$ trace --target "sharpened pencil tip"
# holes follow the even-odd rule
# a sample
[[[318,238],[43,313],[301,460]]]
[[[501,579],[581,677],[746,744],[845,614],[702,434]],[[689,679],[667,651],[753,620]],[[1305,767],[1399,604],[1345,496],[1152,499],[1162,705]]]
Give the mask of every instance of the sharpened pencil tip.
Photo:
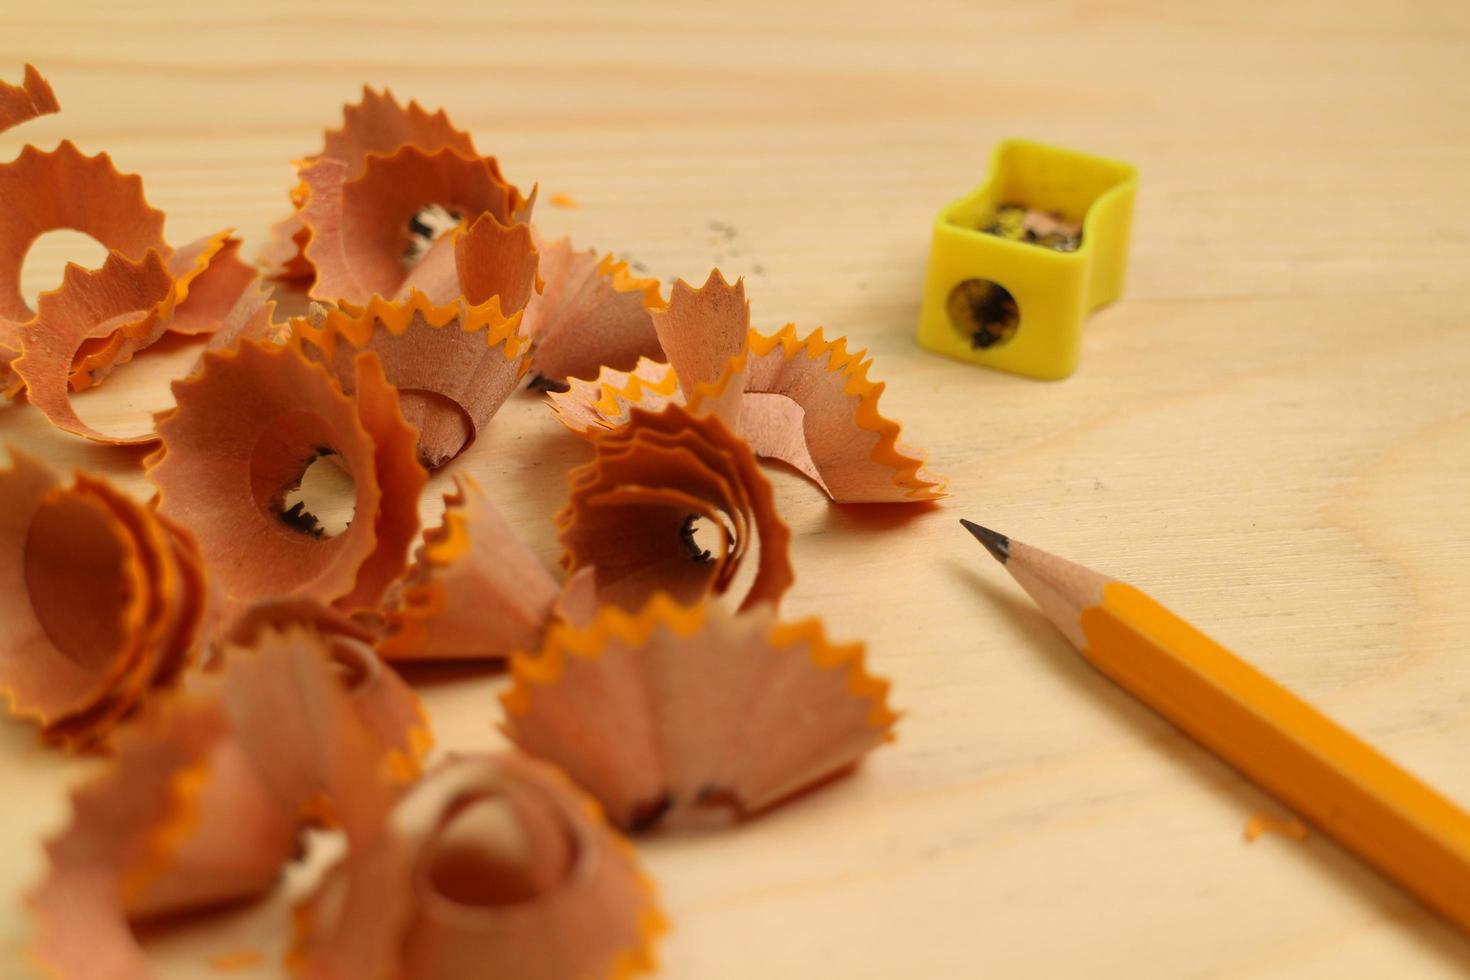
[[[998,562],[1005,564],[1010,555],[1010,540],[1007,536],[962,518],[960,522],[986,549]]]

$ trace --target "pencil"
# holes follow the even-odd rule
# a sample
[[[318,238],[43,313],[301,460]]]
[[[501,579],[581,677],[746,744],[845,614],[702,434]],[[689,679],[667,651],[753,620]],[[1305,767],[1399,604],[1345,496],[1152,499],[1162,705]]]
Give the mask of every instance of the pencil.
[[[962,519],[962,523],[1005,568],[1084,657],[1109,678],[1461,929],[1470,932],[1470,815],[1349,732],[1134,587]]]

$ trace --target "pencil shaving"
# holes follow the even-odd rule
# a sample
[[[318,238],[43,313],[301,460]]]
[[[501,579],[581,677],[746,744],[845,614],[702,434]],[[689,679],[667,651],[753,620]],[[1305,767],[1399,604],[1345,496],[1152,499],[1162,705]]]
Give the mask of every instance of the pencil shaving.
[[[330,607],[308,599],[269,600],[253,605],[232,624],[220,643],[221,659],[228,647],[254,648],[269,632],[284,633],[294,628],[307,636],[300,643],[320,646],[349,695],[354,713],[365,727],[391,752],[390,767],[406,776],[416,772],[432,743],[427,714],[414,691],[373,652],[374,632]]]
[[[423,293],[414,292],[405,300],[395,302],[373,297],[359,314],[332,308],[319,318],[296,318],[291,328],[306,356],[322,359],[347,393],[354,394],[355,359],[359,351],[372,350],[380,357],[388,381],[396,388],[405,420],[416,429],[419,460],[428,468],[438,468],[466,449],[515,388],[524,372],[527,343],[518,331],[519,316],[503,314],[497,296],[477,307],[457,302],[442,306],[431,303]]]
[[[79,417],[70,399],[70,390],[80,391],[97,384],[171,329],[190,336],[216,331],[256,277],[235,255],[239,242],[222,231],[172,251],[165,262],[160,253],[151,249],[137,263],[116,251],[110,251],[101,268],[92,271],[68,263],[59,288],[41,295],[35,317],[18,329],[21,355],[11,363],[14,389],[24,385],[30,401],[57,427],[103,444],[139,444],[157,441],[151,426],[141,432],[121,434],[98,431]]]
[[[540,272],[546,287],[529,300],[523,329],[533,342],[532,367],[539,377],[562,384],[571,378],[594,378],[601,368],[630,370],[641,357],[663,356],[649,312],[664,307],[658,280],[634,277],[626,264],[592,250],[578,251],[565,238],[541,249]]]
[[[222,319],[220,325],[209,337],[206,350],[224,350],[235,347],[247,340],[258,341],[271,346],[283,342],[290,334],[289,323],[278,323],[275,319],[276,303],[272,298],[273,290],[257,279],[240,294],[235,303]],[[203,351],[199,360],[195,365],[195,371],[202,365]]]
[[[0,133],[22,123],[41,116],[58,112],[60,107],[51,86],[32,65],[26,64],[21,84],[17,86],[0,80]]]
[[[100,328],[87,330],[73,352],[68,380],[72,389],[79,392],[97,383],[170,330],[187,336],[213,332],[255,276],[235,255],[239,242],[224,231],[191,242],[170,253],[165,266],[173,288],[150,309],[141,309],[121,320],[111,333],[100,334]],[[80,308],[72,319],[58,322],[37,318],[27,330],[23,351],[35,346],[50,351],[58,347],[62,352],[89,323]],[[72,288],[72,283],[64,277],[62,291]]]
[[[269,240],[257,256],[257,262],[266,277],[302,288],[309,285],[314,276],[314,268],[304,255],[304,249],[311,236],[298,212],[293,212],[273,225],[268,232]]]
[[[594,567],[598,600],[637,610],[656,592],[667,592],[680,602],[691,603],[709,594],[724,595],[736,586],[736,576],[746,556],[755,553],[756,569],[743,596],[730,595],[743,610],[761,602],[776,602],[795,579],[788,555],[790,532],[775,510],[773,495],[748,446],[714,416],[695,416],[679,405],[670,405],[658,414],[635,410],[625,427],[596,439],[594,460],[570,471],[571,501],[556,517],[567,570]],[[703,533],[711,544],[700,544]]]
[[[117,738],[117,754],[102,774],[73,792],[71,825],[45,845],[51,863],[46,879],[28,898],[38,921],[35,957],[61,980],[92,980],[98,976],[145,979],[155,976],[130,928],[133,922],[222,905],[266,892],[296,847],[296,827],[234,740],[222,702],[212,697],[181,695]]]
[[[0,472],[0,610],[7,625],[6,641],[0,648],[0,685],[13,715],[37,722],[47,740],[75,748],[89,747],[105,740],[113,728],[155,691],[171,686],[189,661],[205,615],[207,593],[200,564],[190,538],[102,482],[81,476],[68,488],[40,462],[13,449],[11,467]]]
[[[395,296],[404,288],[422,256],[416,256],[416,238],[430,247],[443,236],[421,226],[420,213],[438,207],[458,228],[488,213],[504,225],[527,219],[532,203],[504,179],[494,157],[465,157],[448,148],[431,153],[409,145],[388,156],[369,155],[361,176],[349,179],[349,164],[325,157],[301,169],[300,176],[308,191],[299,216],[310,234],[303,252],[317,274],[309,295],[327,302],[365,303],[374,295]]]
[[[634,615],[606,606],[587,627],[556,626],[538,655],[519,655],[512,661],[513,685],[503,696],[507,733],[521,748],[556,764],[601,801],[611,821],[627,831],[645,830],[655,825],[708,824],[753,816],[852,766],[865,754],[891,738],[895,715],[886,704],[888,684],[866,673],[861,645],[830,645],[816,619],[781,625],[769,604],[736,616],[709,602],[685,607],[660,594]]]
[[[552,392],[549,397],[553,413],[568,429],[589,437],[624,423],[636,406],[654,412],[664,405],[682,401],[677,376],[667,363],[642,357],[629,372],[603,368],[594,380],[568,378],[566,392]]]
[[[489,980],[560,980],[625,977],[654,969],[653,940],[665,928],[650,881],[639,871],[631,847],[604,824],[595,805],[556,771],[524,756],[509,755],[456,757],[435,768],[399,802],[368,847],[355,848],[325,876],[317,891],[297,912],[297,936],[290,962],[297,977],[325,980],[386,976],[439,980],[473,977]]]
[[[487,303],[493,298],[498,298],[501,310],[508,316],[524,310],[540,286],[538,274],[539,255],[529,224],[521,223],[506,226],[489,214],[484,214],[454,239],[454,264],[457,281],[456,297],[472,305]]]
[[[1307,826],[1300,820],[1294,817],[1280,817],[1264,812],[1259,812],[1252,815],[1245,824],[1243,832],[1244,840],[1248,843],[1253,843],[1265,834],[1276,834],[1300,842],[1307,840],[1309,833]]]
[[[454,126],[443,109],[430,113],[414,101],[402,106],[387,88],[380,93],[365,85],[359,103],[344,106],[342,127],[326,131],[320,157],[342,160],[349,164],[348,179],[359,177],[370,154],[388,155],[406,144],[431,152],[447,147],[469,158],[477,155],[470,135]]]
[[[109,510],[135,542],[142,569],[147,603],[142,627],[134,633],[127,657],[114,659],[105,674],[106,693],[84,709],[47,724],[43,731],[46,739],[70,748],[85,748],[104,741],[112,728],[159,692],[172,686],[195,658],[197,640],[202,635],[212,594],[205,584],[203,567],[190,537],[158,515],[101,481],[78,473],[74,483],[75,493],[87,495]]]
[[[229,645],[224,652],[224,671],[217,676],[237,739],[251,758],[259,761],[262,777],[292,814],[304,820],[342,827],[351,840],[360,840],[372,832],[403,788],[419,775],[419,763],[432,742],[426,718],[416,698],[361,643],[328,637],[299,622],[260,630],[248,646]]]
[[[376,649],[387,660],[427,660],[502,659],[519,650],[537,646],[559,595],[557,584],[516,534],[475,480],[457,473],[454,492],[444,494],[445,510],[441,526],[426,530],[410,571],[383,610],[385,634]]]
[[[239,258],[240,239],[232,237],[229,232],[221,232],[208,240],[219,243],[218,249],[212,252],[198,274],[180,282],[177,308],[168,325],[169,332],[189,336],[212,334],[221,329],[240,301],[259,281],[259,274]]]
[[[150,424],[142,431],[123,434],[102,432],[81,419],[70,400],[71,373],[79,351],[89,341],[100,341],[111,348],[111,357],[120,356],[123,342],[133,348],[150,343],[165,330],[175,299],[173,278],[157,252],[150,252],[138,263],[112,252],[100,269],[91,271],[72,264],[67,267],[61,288],[41,296],[35,320],[24,331],[21,356],[11,364],[16,380],[26,388],[27,399],[57,427],[96,442],[115,445],[148,444],[159,438]]]
[[[234,349],[205,352],[199,372],[173,385],[176,407],[162,417],[158,427],[163,446],[148,462],[147,475],[158,491],[158,511],[193,531],[229,602],[237,609],[264,598],[307,597],[348,609],[372,606],[406,563],[407,551],[417,531],[416,499],[426,477],[415,458],[413,430],[402,420],[392,388],[382,378],[375,353],[367,352],[357,357],[356,400],[343,393],[323,366],[309,362],[296,349],[246,341]],[[300,507],[287,510],[284,497],[298,486],[308,466],[322,455],[335,455],[354,479],[354,517],[341,534],[325,537]]]
[[[429,152],[448,147],[467,157],[476,155],[470,136],[454,127],[442,109],[431,114],[412,101],[405,107],[386,89],[379,93],[364,85],[361,101],[344,106],[342,127],[325,131],[322,151],[297,163],[298,170],[322,159],[336,160],[346,165],[344,179],[350,180],[361,176],[369,155],[387,155],[408,144]],[[310,280],[314,269],[302,252],[310,236],[298,211],[306,198],[305,186],[299,183],[292,193],[293,213],[271,228],[271,243],[262,256],[262,262],[273,277],[289,280]]]
[[[0,317],[18,326],[35,316],[20,293],[21,266],[32,242],[40,235],[58,229],[70,229],[90,235],[109,250],[137,263],[153,250],[166,262],[172,252],[163,238],[164,213],[147,205],[140,176],[119,173],[106,153],[87,158],[69,141],[63,141],[54,151],[44,152],[27,145],[16,159],[0,166],[0,201],[27,201],[27,208],[7,207],[0,215]]]
[[[261,622],[248,646],[228,645],[222,672],[197,676],[190,689],[173,694],[117,736],[117,754],[106,772],[74,793],[72,824],[48,845],[50,873],[29,901],[40,919],[39,959],[64,979],[151,975],[129,926],[182,913],[203,911],[266,893],[295,852],[302,824],[328,817],[356,841],[378,826],[417,768],[404,755],[404,746],[427,743],[421,715],[410,730],[385,731],[383,712],[366,708],[383,696],[364,675],[340,671],[340,661],[320,635],[294,623],[279,629]]]
[[[695,289],[681,279],[674,284],[668,307],[652,318],[685,402],[693,395],[697,385],[716,380],[726,365],[743,351],[750,330],[751,314],[742,278],[730,285],[717,269],[712,271],[703,286]]]
[[[651,314],[669,365],[642,360],[629,371],[603,370],[594,383],[573,383],[567,392],[551,394],[554,413],[572,430],[587,435],[624,425],[634,406],[654,411],[666,404],[687,404],[694,412],[721,415],[747,440],[758,455],[782,460],[809,477],[836,502],[896,502],[931,500],[943,496],[943,481],[924,469],[924,454],[898,443],[899,425],[881,415],[876,407],[884,385],[869,380],[866,352],[848,353],[844,337],[828,342],[819,329],[801,339],[790,324],[772,337],[749,328],[749,307],[741,280],[731,286],[716,269],[700,289],[676,282],[667,309]]]
[[[819,329],[801,339],[790,324],[773,336],[750,332],[747,365],[732,362],[726,369],[726,376],[698,392],[692,404],[698,409],[702,399],[718,399],[724,389],[744,378],[744,399],[740,403],[740,429],[758,454],[782,460],[807,475],[836,502],[893,502],[935,500],[945,495],[943,480],[925,469],[925,453],[899,443],[900,426],[878,413],[878,401],[885,385],[867,379],[871,362],[863,352],[847,353],[845,337],[827,341]]]

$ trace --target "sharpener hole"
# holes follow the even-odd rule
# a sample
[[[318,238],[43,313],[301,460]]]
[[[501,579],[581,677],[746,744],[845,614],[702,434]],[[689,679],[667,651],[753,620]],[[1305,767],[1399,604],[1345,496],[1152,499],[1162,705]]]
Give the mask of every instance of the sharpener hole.
[[[1003,285],[984,278],[972,278],[961,281],[949,293],[946,306],[950,323],[974,350],[984,350],[1005,344],[1013,338],[1020,326],[1020,309],[1014,297]]]

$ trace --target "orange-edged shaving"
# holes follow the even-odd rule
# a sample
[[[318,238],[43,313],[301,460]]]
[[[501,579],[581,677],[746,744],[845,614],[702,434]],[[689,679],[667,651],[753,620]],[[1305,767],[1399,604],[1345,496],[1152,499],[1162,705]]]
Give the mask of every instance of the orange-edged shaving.
[[[739,432],[749,440],[758,455],[782,460],[812,479],[836,502],[899,502],[932,500],[944,496],[943,480],[925,468],[925,454],[899,442],[900,425],[880,414],[877,404],[884,386],[867,378],[871,362],[863,351],[848,353],[845,338],[825,339],[820,328],[801,339],[790,324],[773,336],[750,331],[746,365],[735,359],[709,389],[700,388],[690,402],[697,409],[707,399],[717,399],[740,378],[744,378],[744,396],[739,402]]]
[[[869,380],[866,352],[848,353],[844,337],[828,341],[819,329],[801,339],[791,324],[772,336],[751,329],[743,282],[728,284],[716,270],[700,289],[676,282],[667,309],[651,314],[669,365],[642,359],[629,370],[606,370],[593,382],[572,382],[569,391],[551,394],[554,412],[571,429],[589,435],[624,424],[632,407],[655,409],[667,403],[687,404],[693,411],[723,415],[761,456],[780,459],[807,475],[836,502],[899,502],[933,500],[943,495],[943,482],[924,468],[924,454],[899,443],[899,426],[877,411],[883,384]]]
[[[454,492],[445,494],[445,514],[441,526],[426,530],[412,567],[384,607],[384,633],[377,650],[387,660],[501,659],[518,650],[536,649],[553,614],[560,593],[556,582],[519,538],[479,485],[469,476],[456,474]]]
[[[300,820],[341,826],[351,840],[363,840],[373,832],[400,792],[420,774],[420,763],[432,740],[427,719],[415,697],[359,643],[325,635],[305,622],[261,629],[248,645],[225,645],[222,670],[208,678],[218,683],[238,740],[276,794]]]
[[[685,607],[660,594],[635,614],[607,605],[587,627],[555,626],[541,651],[513,658],[513,686],[503,696],[506,732],[520,747],[563,768],[573,780],[600,800],[611,821],[629,831],[656,825],[723,822],[758,814],[852,766],[869,751],[891,739],[895,715],[887,704],[888,683],[866,672],[861,644],[830,644],[816,619],[781,624],[769,605],[736,616],[709,601]]]
[[[257,275],[237,257],[239,242],[224,231],[173,249],[163,240],[163,214],[147,205],[139,177],[119,173],[105,153],[90,158],[65,141],[55,151],[45,152],[29,146],[14,161],[0,166],[0,200],[27,202],[27,207],[0,210],[0,385],[9,396],[29,386],[33,401],[58,426],[99,442],[147,442],[153,434],[107,435],[79,421],[68,402],[67,389],[83,390],[170,330],[189,335],[212,333]],[[21,264],[32,243],[43,233],[64,228],[89,234],[109,250],[105,264],[95,271],[69,266],[58,289],[43,296],[39,310],[32,311],[19,292]]]
[[[749,447],[715,415],[698,416],[672,403],[656,414],[636,408],[626,425],[595,440],[593,461],[570,471],[570,503],[556,516],[567,570],[593,567],[598,598],[631,609],[640,608],[655,592],[665,592],[689,604],[709,594],[726,595],[742,608],[779,600],[795,578],[788,555],[790,532],[775,510],[773,494]],[[748,585],[736,580],[745,557],[754,552],[756,567]]]
[[[282,633],[294,628],[305,634],[297,645],[318,649],[329,661],[345,691],[358,720],[391,752],[390,766],[407,775],[415,775],[433,741],[426,712],[417,695],[398,674],[383,663],[373,650],[374,633],[333,608],[308,599],[266,600],[249,607],[227,628],[216,647],[222,661],[230,647],[253,649],[272,631]]]
[[[144,444],[158,439],[151,425],[126,433],[100,431],[82,419],[71,404],[69,390],[72,367],[84,343],[101,340],[109,349],[109,360],[116,360],[124,340],[132,349],[153,342],[165,329],[174,305],[173,280],[157,252],[150,252],[138,263],[113,252],[98,270],[86,270],[74,264],[68,265],[61,288],[42,295],[37,316],[24,330],[21,355],[11,365],[18,386],[26,387],[28,400],[58,427],[97,442],[112,444]]]
[[[276,322],[275,315],[277,304],[273,298],[273,290],[258,278],[250,287],[243,291],[217,329],[209,338],[206,350],[226,350],[237,346],[247,340],[263,342],[269,345],[284,343],[290,336],[289,322]],[[201,366],[203,355],[201,351],[201,361],[195,365],[195,371]]]
[[[380,93],[364,85],[361,101],[343,108],[343,123],[340,128],[326,131],[322,151],[298,162],[298,170],[324,158],[339,161],[346,165],[345,179],[360,177],[370,155],[388,155],[407,144],[428,151],[450,148],[469,158],[476,155],[470,136],[454,127],[443,110],[430,113],[411,100],[405,107],[386,89]],[[306,195],[304,186],[299,185],[292,194],[293,213],[272,227],[272,242],[261,259],[274,277],[291,280],[310,280],[314,270],[301,253],[309,235],[300,218],[299,209]]]
[[[101,481],[80,474],[69,487],[40,462],[12,448],[10,467],[0,471],[0,620],[6,624],[0,647],[0,687],[12,714],[37,722],[48,741],[82,749],[105,740],[118,723],[158,690],[172,686],[193,656],[209,601],[202,563],[190,535]]]
[[[27,208],[6,207],[0,214],[0,319],[19,326],[34,317],[20,292],[20,272],[29,247],[40,234],[57,229],[70,229],[90,235],[106,248],[136,262],[155,250],[165,262],[172,253],[163,236],[164,214],[146,204],[141,177],[118,173],[107,153],[87,157],[68,140],[50,152],[27,145],[15,160],[0,165],[0,202],[26,201]]]
[[[21,85],[14,85],[0,80],[0,133],[20,124],[40,116],[59,112],[59,105],[51,86],[32,65],[26,64]]]
[[[505,180],[494,157],[465,157],[449,147],[430,152],[407,144],[389,156],[368,155],[362,174],[349,180],[347,162],[323,157],[299,171],[307,192],[299,214],[309,236],[302,252],[316,274],[309,294],[318,300],[362,305],[374,295],[395,297],[404,289],[420,262],[429,262],[423,250],[452,249],[455,230],[471,225],[487,213],[504,226],[527,219],[533,202]],[[452,232],[443,235],[424,223],[421,215],[435,208],[452,223]]]
[[[259,274],[239,257],[240,240],[226,230],[179,248],[180,253],[193,246],[205,246],[193,269],[176,269],[177,308],[168,325],[169,332],[189,336],[212,334],[219,330],[241,299],[261,282]]]
[[[162,447],[148,462],[148,476],[158,490],[158,511],[193,531],[230,605],[238,609],[265,598],[306,597],[349,610],[374,606],[389,584],[401,574],[418,527],[417,498],[427,476],[416,460],[414,431],[403,421],[394,389],[384,380],[377,354],[365,351],[356,359],[356,398],[345,395],[324,366],[309,361],[296,349],[247,340],[234,349],[205,352],[199,372],[173,386],[176,405],[158,424]],[[313,460],[333,454],[354,480],[354,516],[344,531],[329,538],[300,507],[284,505]]]
[[[137,264],[113,251],[98,270],[87,270],[69,263],[59,289],[41,295],[37,316],[21,330],[22,355],[11,364],[17,386],[24,385],[29,401],[59,428],[103,444],[134,444],[154,442],[158,438],[150,423],[138,431],[124,433],[99,431],[80,417],[70,401],[70,390],[82,390],[100,381],[170,329],[186,334],[209,333],[218,329],[256,277],[233,256],[239,242],[223,232],[178,249],[165,265],[154,251]]]
[[[665,927],[650,881],[639,868],[632,848],[603,822],[595,804],[552,767],[519,754],[455,757],[434,768],[398,802],[376,835],[327,872],[317,890],[297,912],[297,935],[290,961],[295,976],[315,980],[384,977],[448,980],[471,976],[485,980],[571,980],[624,978],[654,969],[653,941]]]
[[[557,388],[572,378],[593,378],[601,368],[631,370],[642,357],[661,358],[661,347],[649,312],[665,308],[657,279],[634,276],[628,264],[592,250],[576,250],[566,238],[541,248],[539,272],[545,287],[529,301],[523,330],[533,341],[532,366],[538,377]]]
[[[453,237],[453,286],[439,286],[440,293],[452,292],[467,303],[477,306],[497,297],[506,316],[525,310],[543,284],[539,277],[540,254],[530,226],[525,223],[503,224],[490,214],[485,214]]]
[[[269,889],[297,845],[295,816],[281,804],[232,735],[224,703],[211,696],[180,694],[118,735],[115,756],[102,774],[73,791],[71,823],[46,845],[50,863],[46,879],[27,899],[37,920],[34,956],[58,980],[93,980],[99,976],[143,980],[154,977],[131,925],[181,912],[196,912],[260,895]]]
[[[248,645],[227,644],[221,670],[196,676],[188,689],[171,694],[116,736],[117,753],[103,773],[74,792],[72,823],[47,845],[51,865],[45,880],[28,898],[39,922],[35,951],[40,962],[63,980],[151,976],[131,927],[204,912],[265,894],[296,851],[301,828],[328,815],[356,842],[376,829],[417,770],[404,765],[400,733],[384,733],[361,708],[362,683],[342,670],[327,642],[316,631],[294,624],[276,628],[261,621]]]
[[[418,291],[400,302],[373,297],[359,313],[333,308],[318,316],[293,319],[290,327],[304,355],[324,362],[347,393],[355,393],[355,361],[359,351],[370,350],[380,356],[387,379],[397,390],[404,417],[417,431],[419,461],[434,469],[461,453],[511,394],[526,370],[524,357],[528,344],[517,330],[520,314],[504,315],[497,296],[477,307],[458,302],[438,306]]]

